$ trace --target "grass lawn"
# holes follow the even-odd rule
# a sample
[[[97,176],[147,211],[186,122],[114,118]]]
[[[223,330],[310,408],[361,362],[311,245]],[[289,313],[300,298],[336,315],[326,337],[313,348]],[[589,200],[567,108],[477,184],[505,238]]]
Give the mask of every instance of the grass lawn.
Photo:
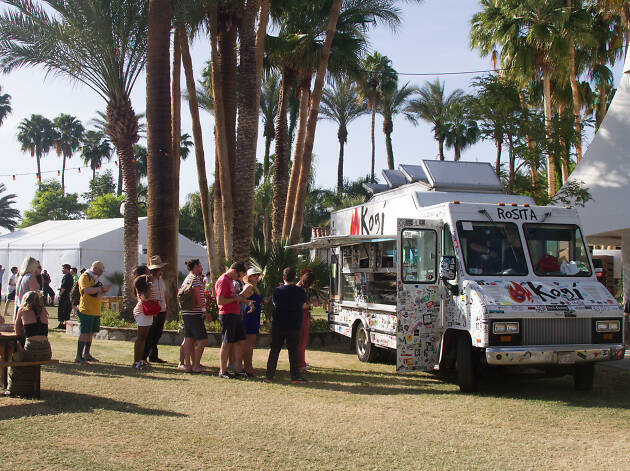
[[[42,377],[42,400],[0,398],[0,453],[3,469],[107,470],[188,469],[376,470],[391,469],[418,470],[467,469],[486,470],[557,469],[628,469],[630,444],[630,372],[604,366],[598,368],[593,392],[575,392],[570,377],[558,379],[511,378],[486,382],[481,393],[464,396],[455,385],[430,374],[396,375],[392,364],[362,364],[342,345],[335,351],[309,351],[306,356],[314,368],[306,385],[291,385],[287,378],[287,351],[283,351],[276,382],[270,385],[258,380],[224,380],[217,378],[218,349],[207,349],[203,359],[211,373],[195,376],[177,371],[173,364],[139,372],[130,368],[132,343],[96,340],[91,350],[102,362],[83,367],[72,363],[77,339],[55,332],[50,335],[54,357],[62,362],[44,369]],[[179,355],[177,347],[160,347],[161,356],[174,364]],[[255,367],[264,368],[267,350],[255,350]]]

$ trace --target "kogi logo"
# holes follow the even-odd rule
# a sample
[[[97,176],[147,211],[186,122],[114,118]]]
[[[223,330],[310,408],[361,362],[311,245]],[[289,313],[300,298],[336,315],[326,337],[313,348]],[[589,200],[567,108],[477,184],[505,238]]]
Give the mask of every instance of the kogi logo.
[[[352,214],[350,229],[350,235],[363,235],[384,234],[384,224],[385,214],[383,213],[370,214],[368,207],[361,206],[360,209],[360,218],[357,207],[355,208]]]

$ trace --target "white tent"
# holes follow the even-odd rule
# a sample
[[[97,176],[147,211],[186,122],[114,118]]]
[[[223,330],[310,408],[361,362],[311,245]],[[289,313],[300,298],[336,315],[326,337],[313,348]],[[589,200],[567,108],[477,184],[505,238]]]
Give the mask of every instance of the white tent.
[[[624,300],[630,300],[630,87],[630,50],[626,57],[622,77],[615,95],[600,127],[584,156],[571,175],[569,181],[582,182],[593,198],[582,207],[578,209],[588,242],[594,245],[608,245],[623,246],[623,256]]]
[[[123,218],[106,219],[47,221],[4,235],[0,237],[0,263],[6,270],[3,282],[3,290],[6,291],[11,266],[20,266],[25,257],[32,256],[39,260],[43,268],[48,270],[52,280],[51,287],[57,290],[61,280],[60,266],[65,263],[78,268],[88,268],[93,260],[103,261],[106,270],[105,277],[115,272],[123,272]],[[184,261],[191,258],[199,258],[203,264],[207,257],[205,248],[180,234],[179,238],[178,271],[186,272]],[[139,218],[139,237],[138,258],[139,262],[146,262],[147,218]]]

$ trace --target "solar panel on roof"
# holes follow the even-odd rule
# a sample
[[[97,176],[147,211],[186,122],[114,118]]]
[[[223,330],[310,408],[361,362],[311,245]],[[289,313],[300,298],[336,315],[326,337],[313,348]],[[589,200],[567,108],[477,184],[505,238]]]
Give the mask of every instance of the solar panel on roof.
[[[398,166],[400,170],[407,179],[408,182],[411,183],[420,181],[421,182],[428,183],[428,180],[424,171],[421,165],[412,165],[402,164]]]
[[[498,192],[503,192],[503,187],[498,177],[489,163],[482,163],[474,162],[423,160],[422,165],[428,178],[430,186],[437,190],[452,190]]]
[[[407,183],[407,180],[405,176],[402,172],[398,170],[384,169],[382,173],[390,189],[391,188],[396,188],[403,185]]]
[[[389,189],[389,186],[384,184],[371,183],[367,183],[365,182],[362,184],[365,189],[372,194],[380,193]]]

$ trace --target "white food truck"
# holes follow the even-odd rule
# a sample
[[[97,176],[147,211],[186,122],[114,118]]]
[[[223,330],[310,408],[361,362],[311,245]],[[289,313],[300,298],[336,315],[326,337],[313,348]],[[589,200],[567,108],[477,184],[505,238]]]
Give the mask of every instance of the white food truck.
[[[621,359],[624,355],[622,309],[604,286],[597,281],[579,223],[577,211],[568,207],[536,206],[531,198],[504,194],[501,183],[489,164],[422,160],[421,165],[401,165],[398,170],[383,170],[387,185],[367,185],[374,195],[364,204],[332,213],[330,234],[293,247],[325,252],[331,267],[329,322],[331,330],[351,338],[361,361],[373,361],[377,348],[396,349],[397,371],[455,369],[461,391],[475,390],[480,371],[489,366],[498,366],[542,369],[549,374],[573,374],[577,389],[591,389],[595,362]]]

